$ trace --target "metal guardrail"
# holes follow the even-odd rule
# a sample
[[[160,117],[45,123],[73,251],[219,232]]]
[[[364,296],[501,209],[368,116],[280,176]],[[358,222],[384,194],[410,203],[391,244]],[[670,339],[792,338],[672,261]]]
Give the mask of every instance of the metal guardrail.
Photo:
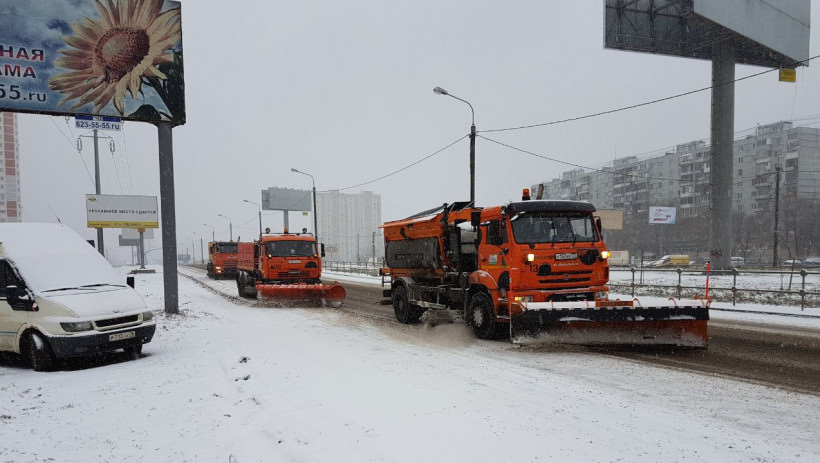
[[[801,311],[808,307],[820,307],[820,272],[810,272],[805,269],[790,271],[764,270],[740,270],[734,268],[728,271],[712,271],[709,275],[709,281],[715,281],[717,285],[709,284],[709,297],[717,300],[731,295],[732,306],[740,302],[761,302],[755,295],[770,295],[775,297],[763,302],[778,305],[793,303],[799,298]],[[694,285],[690,284],[695,278],[705,283],[707,273],[703,270],[687,270],[680,268],[668,270],[639,268],[625,269],[631,272],[631,281],[624,282],[611,278],[609,288],[629,288],[633,297],[639,292],[653,294],[670,295],[668,291],[673,291],[675,297],[705,297],[706,289],[705,284]],[[676,282],[672,284],[644,283],[644,273],[656,273],[675,274]],[[780,277],[780,288],[766,287],[767,283],[764,277]],[[726,277],[731,277],[730,286],[727,286]],[[807,282],[810,277],[817,282]],[[793,280],[799,277],[799,283]],[[745,283],[746,287],[738,286]],[[784,281],[788,277],[788,284]]]
[[[364,263],[353,262],[323,261],[323,268],[328,271],[333,271],[345,273],[351,273],[372,276],[379,276],[379,270],[385,265],[380,262],[362,262]]]
[[[736,269],[710,272],[709,296],[714,300],[730,299],[733,306],[740,302],[759,302],[777,305],[799,304],[802,311],[807,307],[820,307],[820,271],[808,271],[804,269],[796,269],[792,271]],[[633,297],[637,295],[654,295],[701,298],[705,296],[705,288],[706,274],[704,270],[681,269],[620,268],[612,267],[611,272],[610,289],[625,288]],[[380,262],[330,262],[326,261],[322,264],[326,270],[372,276],[379,276],[379,271],[384,265]],[[658,280],[657,275],[672,275],[673,281],[665,284],[657,281],[647,282],[644,274],[651,274],[653,280]],[[631,278],[627,281],[613,276],[619,272],[631,272]],[[771,277],[780,278],[779,287],[771,287]]]

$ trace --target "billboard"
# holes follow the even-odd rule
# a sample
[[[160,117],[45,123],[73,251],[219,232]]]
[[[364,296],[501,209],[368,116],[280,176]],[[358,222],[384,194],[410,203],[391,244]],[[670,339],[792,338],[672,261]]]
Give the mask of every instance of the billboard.
[[[729,29],[795,61],[804,61],[810,57],[809,47],[810,25],[810,0],[695,0],[693,5],[695,13],[713,22]]]
[[[87,194],[86,198],[87,218],[87,227],[92,228],[158,228],[158,205],[156,196],[119,195],[101,195]]]
[[[308,211],[312,211],[312,194],[310,190],[287,189],[275,187],[271,187],[266,190],[262,190],[262,209],[267,210]]]
[[[676,224],[676,207],[649,207],[649,224]]]
[[[604,0],[604,48],[635,51],[711,60],[714,43],[723,40],[731,40],[735,63],[778,68],[782,67],[793,68],[799,65],[808,65],[810,30],[810,0],[630,0]]]
[[[185,124],[185,117],[180,2],[164,0],[0,0],[0,111],[24,112],[57,115],[83,115],[116,117],[125,120],[153,122],[169,121],[174,125]]]

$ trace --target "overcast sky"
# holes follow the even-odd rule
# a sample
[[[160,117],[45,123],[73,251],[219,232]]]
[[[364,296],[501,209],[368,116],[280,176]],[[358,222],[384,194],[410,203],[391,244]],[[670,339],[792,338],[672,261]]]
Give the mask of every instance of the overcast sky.
[[[261,202],[260,191],[271,186],[310,189],[311,178],[290,172],[291,167],[312,174],[318,190],[369,191],[381,195],[383,220],[394,220],[444,203],[469,200],[469,150],[470,108],[458,100],[432,93],[437,85],[472,104],[478,131],[537,124],[606,111],[707,87],[711,84],[711,64],[706,61],[603,49],[603,2],[487,1],[403,1],[349,0],[345,2],[254,0],[230,3],[212,0],[182,1],[182,14],[187,123],[173,130],[177,230],[180,243],[211,238],[211,224],[218,239],[228,239],[229,219],[235,236],[251,237],[258,230],[257,207],[242,200]],[[710,92],[706,91],[652,105],[574,122],[522,130],[486,133],[482,135],[536,154],[593,168],[618,157],[659,150],[710,135]],[[85,194],[94,193],[93,140],[66,118],[23,114],[19,116],[24,221],[54,221],[55,214],[91,240],[96,233],[85,228]],[[778,82],[776,71],[736,83],[736,132],[779,120],[806,119],[805,124],[820,125],[820,62],[798,70],[796,84]],[[111,154],[108,140],[100,140],[103,194],[159,195],[157,129],[148,123],[127,122],[122,133],[108,132],[117,149]],[[480,138],[476,142],[476,200],[479,205],[495,205],[520,198],[522,188],[554,178],[571,166],[522,153]],[[282,228],[282,213],[263,212],[263,223],[275,230]],[[312,226],[312,218],[291,212],[290,227]],[[810,57],[820,52],[817,27],[811,33]],[[766,69],[739,65],[735,71],[738,78]],[[819,24],[820,2],[812,0],[812,23]],[[106,245],[114,245],[118,229],[106,233]],[[434,156],[420,161],[463,137],[458,143]],[[82,136],[83,150],[78,154],[76,140]]]

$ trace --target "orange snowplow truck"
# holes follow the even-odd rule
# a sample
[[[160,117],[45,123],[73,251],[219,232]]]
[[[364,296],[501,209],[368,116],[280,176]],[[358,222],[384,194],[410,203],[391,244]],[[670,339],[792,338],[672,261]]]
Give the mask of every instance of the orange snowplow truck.
[[[237,242],[208,242],[209,256],[209,262],[207,265],[207,275],[211,278],[215,279],[224,278],[233,278],[236,273]]]
[[[408,218],[383,224],[386,268],[382,269],[384,296],[391,298],[396,318],[400,323],[416,323],[427,309],[447,309],[456,311],[479,338],[490,339],[508,333],[513,341],[520,342],[543,336],[550,340],[596,344],[665,344],[704,347],[707,342],[708,301],[676,301],[660,298],[621,301],[608,299],[609,254],[601,236],[601,220],[594,216],[595,207],[587,202],[555,200],[530,200],[526,189],[521,201],[493,207],[473,207],[471,203],[458,202],[423,212]]]
[[[258,295],[276,302],[287,301],[308,301],[320,305],[327,304],[334,307],[340,307],[347,293],[339,283],[323,284],[321,278],[322,263],[315,238],[309,235],[284,233],[262,235],[259,241],[238,243],[236,284],[239,296],[247,298],[254,298]]]

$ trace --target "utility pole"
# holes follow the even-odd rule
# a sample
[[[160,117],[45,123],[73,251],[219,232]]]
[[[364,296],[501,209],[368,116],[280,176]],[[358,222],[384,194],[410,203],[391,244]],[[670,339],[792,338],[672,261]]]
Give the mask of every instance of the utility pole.
[[[94,150],[95,168],[95,191],[96,195],[101,195],[101,181],[98,144],[98,129],[93,129]],[[98,252],[105,257],[104,246],[104,237],[103,228],[96,228],[97,236],[97,244]]]
[[[774,239],[773,248],[773,259],[772,266],[777,268],[779,260],[778,253],[779,231],[779,207],[780,185],[781,169],[778,165],[776,169],[775,202],[774,207],[774,220],[773,241]]]

